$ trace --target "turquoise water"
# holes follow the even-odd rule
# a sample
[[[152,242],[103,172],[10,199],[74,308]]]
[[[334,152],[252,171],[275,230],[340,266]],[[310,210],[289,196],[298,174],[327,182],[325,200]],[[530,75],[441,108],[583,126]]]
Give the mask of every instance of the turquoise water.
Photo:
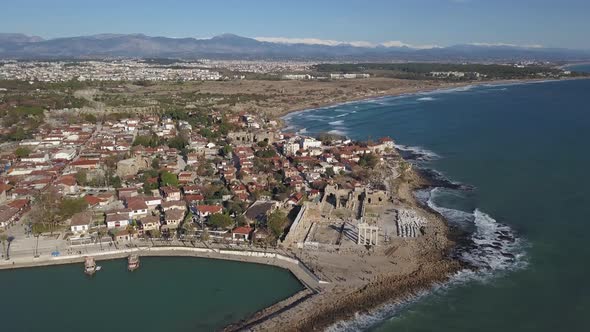
[[[349,329],[368,328],[377,331],[590,331],[590,288],[588,284],[590,248],[590,192],[590,158],[588,145],[590,141],[590,109],[588,103],[590,80],[494,86],[471,87],[437,93],[387,98],[320,109],[288,116],[288,122],[294,130],[309,133],[330,131],[361,139],[389,136],[410,150],[422,152],[421,165],[435,169],[451,180],[474,186],[473,190],[436,189],[432,192],[420,193],[420,197],[449,217],[452,223],[475,231],[476,245],[462,258],[480,264],[486,268],[477,275],[462,274],[456,277],[453,285],[439,289],[415,302],[397,309],[385,308],[371,316],[363,316],[348,325]],[[515,241],[500,241],[498,249],[488,247],[499,238],[498,231],[515,237]]]
[[[257,311],[289,296],[303,288],[290,272],[270,266],[208,259],[169,257],[142,258],[142,268],[132,273],[126,271],[126,260],[119,260],[99,262],[103,269],[90,278],[83,274],[83,263],[78,264],[5,271],[0,271],[0,314],[2,331],[169,331],[212,331],[247,317]]]

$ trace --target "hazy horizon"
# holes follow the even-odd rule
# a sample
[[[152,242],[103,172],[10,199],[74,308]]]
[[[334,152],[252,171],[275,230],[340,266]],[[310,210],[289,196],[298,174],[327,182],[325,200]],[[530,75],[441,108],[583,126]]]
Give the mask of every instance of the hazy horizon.
[[[247,3],[233,0],[197,3],[177,0],[168,1],[166,5],[153,1],[127,1],[123,3],[107,0],[100,3],[81,3],[71,0],[58,0],[50,3],[38,0],[26,0],[4,4],[0,17],[0,31],[38,36],[45,39],[110,33],[125,34],[140,33],[150,36],[207,38],[227,33],[268,41],[313,43],[329,45],[347,43],[357,46],[372,46],[380,44],[424,48],[436,46],[443,47],[462,44],[502,45],[555,48],[590,49],[590,41],[585,37],[590,28],[590,23],[586,18],[590,5],[587,1],[571,0],[557,2],[548,0],[532,1],[437,0],[395,1],[376,0],[369,3],[354,0],[334,1],[319,1],[276,2],[268,0],[259,0]]]

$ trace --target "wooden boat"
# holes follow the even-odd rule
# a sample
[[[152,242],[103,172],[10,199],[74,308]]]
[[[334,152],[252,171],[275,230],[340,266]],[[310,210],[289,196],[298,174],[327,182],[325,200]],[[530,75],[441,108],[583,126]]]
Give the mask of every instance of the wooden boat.
[[[84,272],[86,274],[92,276],[98,270],[94,258],[92,257],[87,256],[86,258],[85,256],[85,262],[84,267],[85,265]]]
[[[139,268],[140,267],[140,263],[139,256],[134,254],[129,256],[128,257],[128,269],[129,271],[133,271]]]

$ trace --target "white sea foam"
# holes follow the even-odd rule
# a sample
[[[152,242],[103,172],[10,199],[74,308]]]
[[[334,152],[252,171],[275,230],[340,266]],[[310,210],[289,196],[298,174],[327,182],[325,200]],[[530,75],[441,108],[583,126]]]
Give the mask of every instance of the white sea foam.
[[[416,160],[426,161],[438,159],[440,158],[440,156],[434,152],[419,146],[410,146],[398,144],[397,145],[396,143],[395,148],[402,151],[412,152],[411,153],[417,156]]]
[[[422,98],[418,98],[417,101],[432,101],[436,100],[435,98],[431,97],[420,97]]]
[[[423,202],[426,201],[429,207],[442,214],[451,221],[456,223],[470,220],[476,228],[472,236],[473,246],[460,253],[459,258],[464,261],[479,268],[479,270],[464,269],[457,272],[446,283],[433,285],[430,289],[419,292],[412,298],[400,301],[395,301],[385,304],[367,314],[356,314],[354,318],[336,323],[326,330],[332,332],[365,330],[387,319],[394,319],[407,306],[427,296],[443,296],[445,292],[452,288],[467,282],[487,282],[503,272],[526,267],[527,263],[525,255],[523,240],[517,237],[509,226],[499,223],[489,215],[477,209],[472,213],[441,207],[435,204],[432,198],[441,193],[440,188],[435,188],[431,191],[423,190],[416,193],[417,198]]]
[[[345,122],[342,120],[339,120],[335,121],[329,122],[330,125],[341,125]]]
[[[299,130],[295,133],[299,134],[303,134],[307,133],[307,129],[305,128],[303,128]]]
[[[342,129],[334,129],[327,132],[329,133],[342,136],[346,136],[347,132]]]
[[[343,114],[336,115],[335,118],[344,117],[348,115],[349,114],[351,113],[341,113]]]
[[[297,128],[293,125],[289,125],[289,126],[283,128],[282,131],[285,132],[289,132]]]
[[[328,118],[329,117],[313,114],[307,114],[303,117],[306,119],[313,120],[324,120]]]

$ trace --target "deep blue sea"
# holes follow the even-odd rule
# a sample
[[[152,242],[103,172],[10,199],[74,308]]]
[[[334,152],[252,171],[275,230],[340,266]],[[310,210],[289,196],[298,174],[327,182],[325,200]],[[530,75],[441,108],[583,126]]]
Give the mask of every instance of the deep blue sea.
[[[474,244],[461,258],[484,267],[480,273],[462,273],[454,277],[451,284],[440,287],[407,304],[386,306],[370,315],[363,315],[341,325],[341,329],[387,331],[590,331],[590,153],[590,80],[577,80],[520,84],[479,86],[397,97],[391,97],[352,103],[292,114],[286,119],[292,131],[309,134],[328,132],[343,134],[355,139],[374,139],[384,136],[391,136],[401,148],[419,153],[418,166],[433,168],[452,181],[472,186],[471,190],[436,189],[418,193],[419,198],[445,215],[451,223],[471,230]]]

